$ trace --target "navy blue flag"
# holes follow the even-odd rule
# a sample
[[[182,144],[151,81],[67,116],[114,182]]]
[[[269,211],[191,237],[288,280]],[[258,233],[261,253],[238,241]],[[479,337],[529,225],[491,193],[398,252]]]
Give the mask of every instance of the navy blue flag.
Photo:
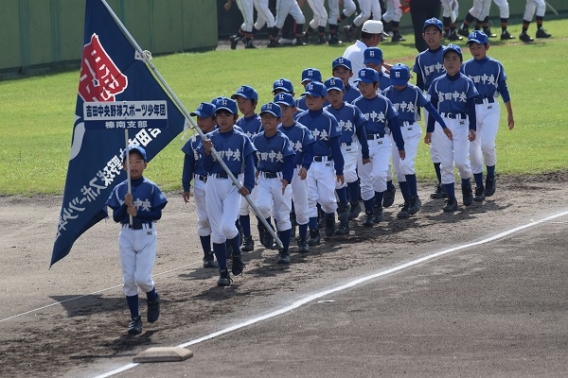
[[[185,128],[185,117],[167,92],[153,74],[151,70],[117,24],[101,0],[87,0],[84,33],[84,42],[70,158],[61,209],[50,266],[68,255],[75,241],[88,229],[107,216],[105,203],[114,187],[128,176],[122,168],[122,154],[125,148],[125,132],[127,131],[129,144],[144,146],[149,161]]]

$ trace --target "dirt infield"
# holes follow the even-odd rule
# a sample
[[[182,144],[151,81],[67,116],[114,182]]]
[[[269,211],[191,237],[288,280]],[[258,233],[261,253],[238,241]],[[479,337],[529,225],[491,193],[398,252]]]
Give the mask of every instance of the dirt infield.
[[[171,346],[201,336],[231,324],[247,313],[262,313],[298,294],[309,292],[349,277],[413,258],[426,252],[477,239],[566,208],[568,172],[526,177],[499,177],[497,193],[482,204],[476,204],[452,214],[441,213],[442,201],[427,199],[427,191],[432,185],[421,184],[422,211],[410,219],[400,220],[395,217],[401,200],[399,192],[394,207],[385,210],[385,222],[371,229],[362,228],[356,221],[349,236],[328,239],[303,258],[292,248],[292,264],[287,268],[276,265],[276,251],[265,250],[257,242],[255,251],[244,254],[247,265],[243,276],[235,278],[234,284],[227,288],[216,288],[217,270],[201,268],[201,255],[192,205],[184,205],[180,193],[168,193],[169,203],[158,226],[158,260],[154,271],[157,287],[162,296],[162,318],[152,325],[144,324],[144,334],[129,338],[124,331],[128,321],[128,311],[122,292],[117,247],[118,226],[113,221],[101,222],[79,239],[68,257],[48,270],[61,197],[0,197],[1,250],[0,263],[0,362],[2,377],[92,376],[99,372],[130,361],[135,354],[151,346]],[[141,302],[144,317],[146,304]]]

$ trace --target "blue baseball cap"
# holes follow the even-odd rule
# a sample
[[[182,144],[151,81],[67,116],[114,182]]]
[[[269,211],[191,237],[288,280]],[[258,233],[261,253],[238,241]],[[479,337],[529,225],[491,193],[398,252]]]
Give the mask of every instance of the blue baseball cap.
[[[281,90],[287,93],[292,93],[294,92],[294,88],[292,83],[289,79],[282,78],[277,80],[273,83],[273,92],[277,90]]]
[[[295,107],[295,101],[292,95],[291,94],[282,92],[283,93],[276,94],[274,98],[273,102],[277,104],[280,104],[292,107]]]
[[[397,63],[391,67],[390,73],[390,81],[391,85],[406,85],[410,78],[410,72],[409,68],[405,65],[400,63]]]
[[[339,78],[332,77],[328,79],[327,79],[324,84],[327,89],[327,91],[334,90],[343,91],[344,89],[344,85],[343,81]]]
[[[453,51],[456,52],[463,60],[463,55],[460,46],[459,46],[455,44],[448,44],[443,50],[443,58],[449,52]]]
[[[240,86],[236,93],[231,96],[231,99],[235,99],[238,97],[242,97],[245,99],[252,99],[250,100],[258,101],[258,94],[255,89],[250,86],[246,85]]]
[[[233,114],[238,114],[237,105],[235,101],[226,97],[218,97],[220,98],[216,98],[215,106],[216,105],[215,113],[219,112],[221,110],[226,110]]]
[[[142,146],[138,145],[129,145],[128,149],[129,150],[124,150],[122,155],[123,159],[123,161],[125,160],[127,151],[130,155],[130,152],[135,151],[139,152],[145,162],[147,162],[147,155],[145,150]]]
[[[190,113],[191,116],[198,116],[204,118],[206,118],[211,117],[215,115],[215,106],[213,103],[205,102],[201,102],[195,111]]]
[[[337,67],[342,66],[349,70],[352,70],[352,64],[350,60],[346,58],[342,57],[339,57],[333,61],[332,64],[332,70],[336,68]]]
[[[479,30],[474,31],[468,35],[468,40],[467,44],[474,43],[485,45],[489,44],[489,39],[487,35],[484,32]]]
[[[424,32],[428,26],[433,26],[437,27],[442,33],[444,30],[443,24],[439,19],[435,18],[430,18],[424,22],[423,31]]]
[[[381,49],[377,47],[371,47],[364,50],[364,64],[370,63],[381,64],[382,64],[383,60],[383,54]]]
[[[277,118],[281,118],[281,110],[280,106],[276,103],[272,102],[270,102],[263,105],[262,104],[261,110],[259,114],[261,115],[265,113],[269,113],[276,117]]]
[[[301,82],[302,84],[306,82],[307,81],[314,81],[321,82],[322,80],[322,76],[319,70],[315,68],[307,68],[302,71],[302,78]]]
[[[354,82],[358,83],[359,82],[369,83],[378,82],[379,80],[379,75],[377,71],[371,68],[362,68],[358,73],[358,77]]]
[[[312,81],[306,85],[304,94],[302,95],[309,95],[319,97],[325,97],[327,94],[327,90],[326,86],[322,83],[318,81]]]

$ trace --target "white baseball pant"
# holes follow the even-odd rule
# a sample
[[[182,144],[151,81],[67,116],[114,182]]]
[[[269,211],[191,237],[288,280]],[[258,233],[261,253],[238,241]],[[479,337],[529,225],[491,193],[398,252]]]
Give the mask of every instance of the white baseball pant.
[[[384,192],[387,188],[387,173],[388,172],[392,146],[389,134],[379,139],[379,135],[375,135],[375,139],[371,140],[368,140],[369,148],[369,154],[371,161],[366,164],[359,163],[359,176],[361,180],[361,198],[365,201],[372,199],[375,195],[375,192]]]
[[[531,21],[534,15],[538,16],[539,17],[543,17],[545,14],[546,8],[546,4],[544,0],[526,0],[526,4],[525,11],[523,19],[527,21]]]
[[[422,132],[420,125],[416,122],[412,123],[408,122],[401,122],[401,131],[404,142],[405,155],[405,159],[401,160],[398,150],[391,135],[392,151],[392,160],[396,176],[398,182],[406,182],[406,175],[410,175],[415,174],[415,162],[419,145],[421,140]]]
[[[238,217],[242,195],[239,194],[237,186],[233,185],[232,180],[223,178],[219,178],[214,175],[209,175],[206,186],[207,194],[207,211],[212,231],[211,235],[213,243],[220,244],[224,243],[228,239],[232,239],[238,235],[238,230],[235,224]]]
[[[354,24],[359,27],[373,15],[373,20],[381,20],[382,14],[381,8],[380,4],[378,0],[358,0],[360,12],[359,14],[353,21]]]
[[[308,4],[313,12],[313,18],[308,25],[313,29],[318,29],[318,26],[325,27],[327,23],[328,15],[327,11],[324,5],[324,0],[307,0]]]
[[[254,6],[257,12],[257,19],[254,25],[255,30],[261,30],[264,26],[266,24],[269,29],[274,27],[276,23],[275,17],[269,9],[268,0],[254,0]]]
[[[280,30],[283,26],[286,18],[289,13],[292,16],[297,24],[305,24],[305,17],[303,13],[296,0],[277,0],[276,7],[276,27]]]
[[[508,19],[510,15],[509,10],[509,5],[507,0],[493,0],[494,3],[498,6],[500,14],[500,18],[503,18]],[[484,0],[484,4],[480,18],[482,20],[486,18],[489,14],[491,4],[491,0]]]
[[[442,17],[450,17],[451,21],[452,22],[456,22],[458,14],[459,14],[459,4],[457,0],[442,0],[443,13]]]
[[[400,0],[387,0],[386,5],[386,11],[383,15],[383,20],[386,22],[390,22],[392,21],[399,22],[402,16],[402,11],[400,7]]]
[[[328,24],[332,25],[337,25],[340,15],[339,4],[339,0],[328,0],[329,14]],[[343,0],[343,8],[342,13],[346,16],[344,17],[349,17],[354,14],[356,10],[356,6],[353,0]]]
[[[299,171],[301,168],[301,166],[295,168],[291,184],[290,186],[292,194],[292,200],[294,204],[294,210],[296,218],[296,222],[300,225],[304,225],[309,223],[309,217],[308,194],[309,189],[308,184],[308,178],[302,180],[299,176]]]
[[[209,222],[209,218],[207,213],[206,202],[207,194],[206,187],[206,181],[201,180],[201,176],[195,174],[194,179],[194,185],[193,196],[195,208],[195,212],[197,216],[197,232],[199,236],[209,236],[211,233],[211,227]]]
[[[253,0],[236,0],[237,5],[243,17],[243,23],[240,28],[245,32],[252,33],[252,29],[254,24],[253,13]]]
[[[285,231],[291,229],[290,213],[292,207],[291,203],[292,197],[292,191],[290,187],[287,187],[283,195],[282,192],[282,175],[280,172],[276,178],[266,178],[261,171],[258,178],[256,205],[261,214],[265,219],[270,217],[272,212],[276,222],[278,231]]]
[[[468,13],[470,13],[474,18],[479,19],[483,9],[484,3],[485,0],[473,0],[473,4],[471,8],[469,9]]]
[[[472,174],[469,159],[469,123],[467,117],[464,119],[455,119],[446,117],[442,114],[443,119],[447,126],[451,131],[453,136],[452,140],[448,139],[443,132],[440,125],[436,123],[435,128],[439,128],[440,132],[436,135],[432,137],[437,139],[441,164],[441,168],[442,184],[451,184],[455,183],[454,169],[454,165],[458,170],[460,178],[464,179],[471,178]]]
[[[157,235],[154,223],[151,228],[144,224],[142,229],[136,230],[129,228],[128,225],[123,225],[119,234],[119,253],[123,278],[123,293],[127,296],[134,296],[138,294],[138,286],[145,294],[154,288],[154,281],[152,277],[152,270],[156,259]]]
[[[309,218],[317,217],[317,203],[320,203],[322,210],[326,213],[334,213],[337,209],[337,202],[335,194],[335,184],[336,178],[333,161],[326,161],[320,162],[313,161],[310,168],[308,171],[308,198]]]
[[[340,189],[346,186],[350,183],[356,182],[358,178],[357,173],[357,164],[359,157],[359,148],[357,142],[352,142],[349,146],[345,143],[341,143],[341,150],[344,160],[344,181],[343,186],[340,182],[336,181],[336,189]]]
[[[483,172],[483,160],[486,166],[494,166],[496,163],[496,139],[500,118],[500,107],[498,102],[490,103],[486,101],[482,104],[476,104],[476,114],[477,124],[476,139],[470,143],[469,153],[470,155],[471,169],[474,174]]]

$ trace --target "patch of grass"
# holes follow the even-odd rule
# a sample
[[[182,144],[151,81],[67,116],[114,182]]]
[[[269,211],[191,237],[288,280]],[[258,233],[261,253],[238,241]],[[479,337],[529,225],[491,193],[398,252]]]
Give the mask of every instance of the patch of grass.
[[[563,107],[565,86],[562,74],[568,55],[564,36],[568,35],[568,20],[547,21],[546,28],[554,35],[553,39],[526,44],[514,40],[510,42],[493,41],[489,54],[503,63],[507,72],[516,125],[512,132],[506,128],[506,111],[502,104],[502,120],[497,139],[498,157],[497,173],[514,174],[549,172],[565,168],[568,160],[568,133],[565,127],[568,117]],[[78,83],[78,71],[0,82],[0,102],[3,108],[0,125],[0,195],[62,194],[63,190],[69,155]],[[154,64],[188,110],[192,111],[202,101],[208,101],[220,95],[229,96],[242,84],[252,85],[259,92],[260,104],[270,101],[273,81],[284,76],[295,83],[296,95],[301,95],[300,74],[303,69],[309,67],[319,68],[325,78],[331,76],[331,61],[343,53],[345,47],[313,46],[293,48],[223,51],[176,54],[154,58]],[[188,138],[182,140],[180,135],[149,164],[147,176],[166,190],[181,189],[182,154],[180,149]],[[412,66],[416,53],[412,39],[399,44],[381,44],[386,61],[390,63],[401,62]],[[421,144],[417,161],[417,171],[420,180],[434,179],[427,145]],[[512,25],[509,30],[514,34],[520,33],[520,25]],[[465,47],[463,58],[467,59],[471,56]]]

